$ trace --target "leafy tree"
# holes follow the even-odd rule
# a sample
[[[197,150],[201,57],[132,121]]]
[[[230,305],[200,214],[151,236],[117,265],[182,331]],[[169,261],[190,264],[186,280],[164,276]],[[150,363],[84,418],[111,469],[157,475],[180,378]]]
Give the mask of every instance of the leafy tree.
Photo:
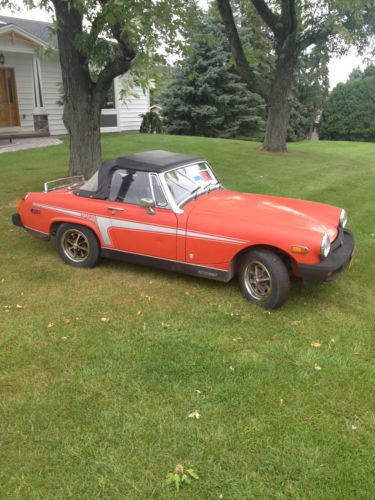
[[[316,47],[308,53],[302,55],[297,63],[294,75],[293,89],[289,100],[290,108],[290,116],[288,130],[287,141],[293,141],[302,140],[311,136],[315,126],[317,118],[320,114],[323,108],[324,103],[328,95],[329,87],[328,67],[329,57],[325,47]]]
[[[114,78],[131,70],[136,74],[142,75],[149,59],[155,56],[161,44],[170,52],[182,45],[184,30],[191,20],[190,12],[196,12],[195,0],[144,0],[140,2],[136,0],[23,0],[28,7],[41,7],[55,14],[54,28],[58,39],[64,91],[64,105],[63,120],[70,136],[70,174],[89,174],[101,165],[100,126],[100,114],[107,93]],[[10,0],[0,0],[0,5],[7,6],[11,5]],[[144,78],[138,80],[145,86]]]
[[[168,64],[162,63],[156,63],[151,66],[150,73],[149,72],[151,81],[150,86],[150,105],[160,104],[162,94],[164,90],[168,84],[172,76],[173,71],[173,67]]]
[[[163,126],[161,118],[157,112],[150,111],[141,115],[142,121],[140,128],[141,133],[163,133]]]
[[[195,135],[225,138],[243,136],[260,137],[264,124],[264,104],[261,98],[248,90],[235,70],[228,45],[220,23],[209,15],[204,19],[199,33],[191,44],[190,53],[176,69],[169,84],[163,94],[162,109],[167,132],[174,134]]]
[[[375,75],[375,66],[374,64],[370,64],[363,70],[362,71],[359,67],[353,69],[349,76],[348,80],[362,79],[366,77],[374,77]]]
[[[345,83],[339,83],[333,90],[329,96],[324,109],[319,135],[321,139],[336,140],[359,141],[375,141],[375,76],[366,76],[359,78],[352,79]]]
[[[227,35],[238,70],[249,89],[259,94],[266,100],[268,107],[268,122],[263,148],[268,151],[285,151],[287,133],[290,111],[289,100],[292,91],[293,77],[299,58],[311,47],[327,47],[328,53],[345,51],[349,45],[355,43],[360,50],[364,50],[366,45],[373,44],[375,29],[375,0],[249,0],[241,2],[240,16],[234,16],[230,0],[216,0],[220,14],[224,23]],[[241,18],[249,12],[253,15],[255,10],[259,28],[271,35],[274,58],[273,70],[269,73],[248,58],[246,49],[238,29],[243,23]]]

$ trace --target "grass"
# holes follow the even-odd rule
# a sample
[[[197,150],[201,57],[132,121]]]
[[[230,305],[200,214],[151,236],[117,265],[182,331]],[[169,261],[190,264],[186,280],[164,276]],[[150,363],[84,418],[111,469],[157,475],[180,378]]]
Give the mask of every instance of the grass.
[[[288,155],[261,154],[257,144],[237,141],[135,134],[103,136],[103,158],[149,149],[167,149],[206,156],[225,185],[238,190],[299,197],[345,207],[358,245],[353,267],[333,283],[306,287],[294,282],[288,303],[278,311],[267,312],[248,303],[241,295],[235,281],[227,285],[105,260],[94,270],[78,270],[63,264],[56,255],[54,242],[39,242],[9,223],[19,198],[28,190],[39,190],[44,182],[67,172],[67,145],[0,155],[1,216],[0,263],[0,498],[140,498],[248,499],[253,498],[369,499],[374,497],[375,366],[374,361],[374,248],[375,244],[374,175],[375,144],[317,142],[292,144]],[[179,463],[192,466],[200,477],[177,494],[165,482],[165,477]],[[187,418],[195,409],[202,415],[199,420]],[[321,348],[311,348],[311,342],[321,342]]]

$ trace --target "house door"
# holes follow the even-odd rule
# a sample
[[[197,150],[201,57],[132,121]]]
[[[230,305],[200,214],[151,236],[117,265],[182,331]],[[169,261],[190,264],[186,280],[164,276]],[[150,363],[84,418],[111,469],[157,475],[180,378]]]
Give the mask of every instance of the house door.
[[[0,127],[20,126],[20,123],[15,78],[14,69],[10,68],[0,68]]]

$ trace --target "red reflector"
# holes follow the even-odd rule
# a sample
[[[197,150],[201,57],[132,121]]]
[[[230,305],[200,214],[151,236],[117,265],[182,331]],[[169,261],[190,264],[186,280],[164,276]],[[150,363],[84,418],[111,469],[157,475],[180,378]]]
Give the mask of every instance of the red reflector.
[[[40,214],[41,212],[41,210],[37,208],[33,207],[32,206],[31,211],[32,213],[36,214]]]

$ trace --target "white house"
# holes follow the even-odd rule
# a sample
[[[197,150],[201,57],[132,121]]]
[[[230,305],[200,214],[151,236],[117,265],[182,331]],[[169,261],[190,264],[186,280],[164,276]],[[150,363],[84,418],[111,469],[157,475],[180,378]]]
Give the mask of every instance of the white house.
[[[27,134],[36,132],[54,135],[65,134],[66,130],[62,120],[63,109],[61,105],[62,83],[61,71],[58,55],[58,46],[56,36],[50,34],[49,23],[4,16],[0,16],[0,134],[22,133]],[[114,80],[113,86],[101,115],[101,132],[128,131],[138,131],[141,121],[140,114],[149,111],[149,93],[144,94],[141,89],[135,88],[124,102],[120,97],[124,76],[120,76]],[[47,57],[41,55],[46,47],[52,47],[52,54]]]

